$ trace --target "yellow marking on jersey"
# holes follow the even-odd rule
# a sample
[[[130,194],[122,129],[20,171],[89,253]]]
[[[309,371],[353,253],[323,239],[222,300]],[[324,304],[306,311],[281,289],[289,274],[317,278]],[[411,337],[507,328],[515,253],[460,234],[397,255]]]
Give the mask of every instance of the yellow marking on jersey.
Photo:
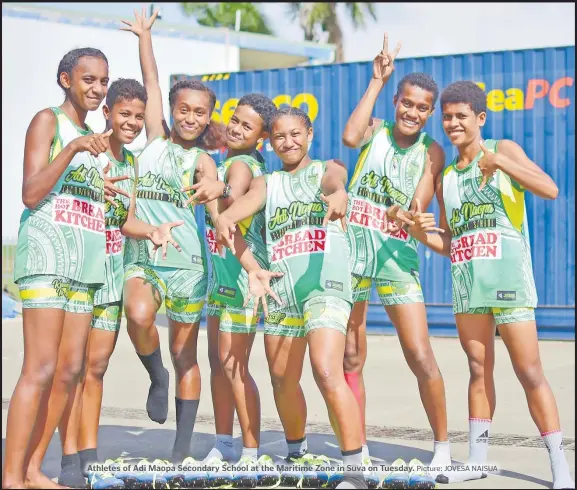
[[[524,199],[524,191],[517,190],[513,185],[509,176],[503,172],[499,170],[499,190],[501,194],[501,198],[503,203],[504,209],[513,227],[521,233],[523,227],[525,206]]]
[[[359,176],[362,171],[370,150],[373,142],[377,135],[378,134],[374,134],[372,141],[367,144],[365,149],[361,153],[358,160],[352,177],[349,184],[349,192],[353,188]],[[388,128],[386,126],[381,129],[381,131],[384,130],[388,132]]]

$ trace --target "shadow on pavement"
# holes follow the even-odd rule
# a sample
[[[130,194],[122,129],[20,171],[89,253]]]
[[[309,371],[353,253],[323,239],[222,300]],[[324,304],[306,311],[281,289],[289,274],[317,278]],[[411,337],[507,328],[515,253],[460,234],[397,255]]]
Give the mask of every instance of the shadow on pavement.
[[[99,443],[98,454],[101,461],[123,457],[133,459],[147,459],[151,462],[155,459],[166,459],[170,457],[175,434],[174,429],[150,429],[134,426],[102,425],[99,430]],[[426,464],[432,459],[432,452],[410,446],[385,443],[377,441],[369,441],[369,450],[375,466],[390,464],[399,457],[408,462],[414,457]],[[315,454],[323,454],[332,459],[341,460],[341,454],[333,434],[307,434],[309,451]],[[263,431],[261,435],[261,453],[270,455],[275,461],[286,455],[286,445],[283,433],[278,431]],[[60,469],[61,450],[59,437],[56,433],[49,446],[43,465],[43,471],[51,478],[57,477]],[[202,460],[214,445],[214,434],[195,432],[192,439],[190,456],[197,460]],[[502,469],[500,476],[529,482],[551,488],[551,483],[531,476]],[[237,436],[234,440],[235,451],[240,455],[242,440]],[[4,460],[4,451],[5,439],[2,443],[2,464]]]

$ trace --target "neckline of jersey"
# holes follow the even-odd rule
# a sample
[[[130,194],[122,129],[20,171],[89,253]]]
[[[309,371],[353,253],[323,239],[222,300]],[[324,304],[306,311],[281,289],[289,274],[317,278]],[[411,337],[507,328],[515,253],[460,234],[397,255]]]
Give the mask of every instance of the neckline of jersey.
[[[312,165],[315,163],[319,162],[323,162],[320,160],[313,159],[308,165],[301,169],[293,173],[288,172],[282,169],[278,170],[278,172],[289,175],[289,176],[294,177],[298,176],[300,173],[306,170]]]
[[[92,129],[85,123],[87,129],[84,129],[79,126],[59,107],[55,107],[56,110],[60,113],[64,115],[77,131],[81,133],[84,136],[86,136],[93,133]]]
[[[421,143],[425,133],[421,130],[416,141],[410,146],[406,148],[401,148],[397,143],[394,137],[393,130],[396,123],[389,121],[385,121],[384,125],[387,129],[387,136],[391,145],[397,153],[405,154],[416,147]]]

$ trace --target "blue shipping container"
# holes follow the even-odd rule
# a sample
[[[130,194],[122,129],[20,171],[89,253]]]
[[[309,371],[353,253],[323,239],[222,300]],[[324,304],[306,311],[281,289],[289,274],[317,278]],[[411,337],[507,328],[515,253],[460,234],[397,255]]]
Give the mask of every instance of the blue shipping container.
[[[488,118],[484,131],[484,138],[511,139],[520,144],[529,156],[553,178],[559,187],[559,197],[554,201],[544,201],[527,193],[526,201],[531,240],[533,265],[539,297],[537,322],[541,338],[575,338],[575,231],[574,226],[575,204],[575,46],[566,47],[404,59],[396,60],[394,73],[378,99],[374,113],[375,117],[390,118],[394,116],[393,99],[398,81],[409,72],[424,72],[433,76],[441,90],[454,81],[471,80],[477,83],[487,92]],[[241,95],[254,92],[262,93],[273,99],[277,106],[291,105],[307,111],[314,124],[314,138],[310,155],[320,159],[338,158],[347,163],[351,175],[359,152],[345,147],[341,141],[344,125],[363,94],[372,75],[372,62],[352,63],[201,76],[173,75],[171,86],[179,80],[190,78],[202,80],[214,90],[218,99],[212,118],[227,124]],[[451,307],[451,281],[448,260],[420,247],[421,273],[431,332],[438,335],[456,335]],[[441,112],[439,107],[424,129],[443,146],[449,163],[457,155],[441,127]],[[391,323],[374,295],[367,320],[371,331],[390,331]],[[267,143],[262,150],[270,170],[280,169],[280,161]],[[438,215],[438,205],[434,199],[431,211]]]

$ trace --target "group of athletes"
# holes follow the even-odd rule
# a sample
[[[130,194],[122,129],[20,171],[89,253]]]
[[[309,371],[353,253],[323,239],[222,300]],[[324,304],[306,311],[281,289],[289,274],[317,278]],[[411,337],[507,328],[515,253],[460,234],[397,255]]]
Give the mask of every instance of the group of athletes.
[[[137,35],[144,86],[134,79],[119,79],[109,85],[107,58],[99,49],[72,49],[60,62],[56,81],[66,94],[64,104],[39,111],[28,128],[25,145],[23,191],[24,210],[19,229],[15,274],[23,305],[25,355],[22,371],[9,406],[2,488],[55,488],[84,486],[88,465],[96,462],[103,379],[116,342],[124,307],[129,336],[151,380],[146,409],[151,420],[164,424],[168,410],[169,373],[163,363],[155,317],[164,301],[169,322],[170,351],[176,379],[176,435],[172,452],[173,461],[187,460],[202,386],[196,353],[199,322],[208,290],[207,325],[216,443],[204,461],[238,461],[232,441],[234,410],[242,430],[241,462],[268,463],[271,457],[258,454],[260,435],[259,392],[248,367],[259,316],[264,312],[264,343],[277,410],[285,433],[289,462],[310,462],[305,428],[308,409],[300,383],[307,345],[315,379],[340,446],[345,472],[338,488],[366,488],[363,466],[370,463],[365,431],[366,316],[372,284],[397,331],[406,361],[417,379],[420,396],[434,434],[434,452],[428,474],[444,484],[487,476],[478,471],[451,472],[444,383],[429,341],[426,313],[419,277],[418,242],[451,259],[454,313],[459,337],[469,363],[469,463],[486,464],[490,430],[496,402],[493,377],[495,323],[526,394],[530,412],[548,449],[555,488],[575,488],[563,450],[557,406],[540,363],[534,312],[537,303],[524,202],[525,190],[549,200],[557,197],[557,185],[511,140],[482,140],[481,131],[487,118],[486,94],[471,81],[453,82],[440,96],[443,129],[459,154],[447,167],[443,148],[422,130],[434,110],[439,93],[430,75],[411,72],[399,82],[393,101],[394,120],[371,117],[378,96],[392,74],[400,44],[390,53],[386,34],[382,50],[374,60],[370,83],[342,133],[345,146],[362,149],[347,191],[347,167],[339,160],[316,160],[308,153],[314,130],[307,114],[296,108],[279,109],[263,94],[244,95],[225,129],[211,121],[216,95],[199,81],[180,81],[171,88],[168,101],[173,121],[171,129],[166,124],[150,32],[157,13],[147,18],[143,11],[123,29]],[[41,462],[57,426],[62,444],[62,467],[58,485],[41,472]],[[209,286],[205,248],[195,217],[195,205],[205,205],[208,255],[213,271]],[[269,174],[258,148],[268,138],[283,167]],[[105,133],[95,134],[85,123],[87,112],[97,110],[104,100]],[[126,148],[145,128],[148,143],[137,158]],[[225,161],[218,168],[206,150],[228,147]],[[427,209],[435,193],[440,206],[439,224]],[[389,486],[403,488],[405,477],[398,472],[389,478]]]

